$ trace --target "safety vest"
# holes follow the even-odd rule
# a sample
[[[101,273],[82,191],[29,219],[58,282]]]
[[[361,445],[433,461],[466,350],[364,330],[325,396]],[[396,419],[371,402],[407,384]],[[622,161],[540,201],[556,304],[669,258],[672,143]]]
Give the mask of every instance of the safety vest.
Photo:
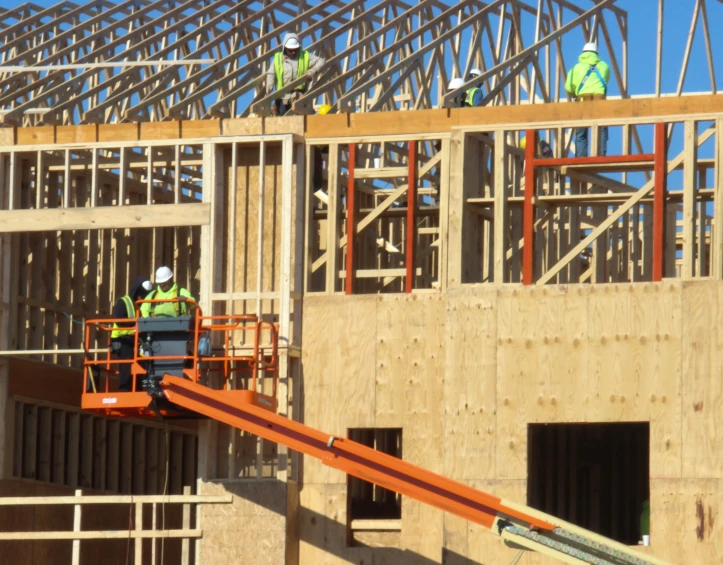
[[[144,317],[155,317],[159,316],[166,317],[175,317],[187,314],[187,306],[185,302],[170,302],[166,303],[146,303],[141,306],[141,312]],[[176,299],[179,294],[183,294],[176,284],[167,292],[164,292],[159,289],[155,289],[148,294],[146,300],[157,299],[161,300],[170,299]]]
[[[474,96],[478,90],[481,90],[477,87],[473,87],[466,92],[465,104],[470,107],[474,106],[473,99],[474,101]]]
[[[575,93],[576,97],[579,96],[581,91],[592,74],[595,73],[602,86],[604,91],[603,94],[606,94],[607,90],[607,84],[601,74],[597,68],[597,63],[589,66],[588,70],[577,88]]]
[[[284,70],[283,61],[284,56],[282,52],[277,52],[274,57],[274,64],[276,79],[276,86],[277,90],[281,90],[284,86],[283,79]],[[308,72],[309,66],[309,61],[310,57],[309,52],[305,50],[301,50],[298,60],[297,78],[301,78]],[[306,82],[296,88],[303,91],[306,87]]]
[[[135,330],[133,329],[121,329],[115,322],[113,325],[113,330],[111,333],[111,339],[116,339],[122,336],[126,336],[133,335]],[[133,302],[130,296],[126,295],[118,299],[123,301],[126,307],[127,315],[128,319],[135,319],[135,310]]]

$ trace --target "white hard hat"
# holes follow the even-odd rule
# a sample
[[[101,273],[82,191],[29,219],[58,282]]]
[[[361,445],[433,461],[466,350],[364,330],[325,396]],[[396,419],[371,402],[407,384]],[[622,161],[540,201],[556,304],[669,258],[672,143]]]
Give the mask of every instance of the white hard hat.
[[[283,46],[284,48],[295,49],[299,48],[301,45],[297,34],[293,33],[289,33],[284,37]]]
[[[463,86],[464,86],[465,82],[462,78],[456,77],[458,78],[454,78],[450,81],[448,89],[451,90],[449,91],[455,90]]]
[[[173,278],[173,272],[168,266],[162,266],[157,269],[155,276],[155,283],[160,284],[168,281]]]
[[[598,51],[597,44],[594,42],[589,42],[584,45],[582,52],[593,52],[597,53]]]
[[[150,292],[153,288],[151,281],[147,280],[143,282],[142,287],[145,291]]]
[[[482,75],[482,71],[480,69],[474,68],[470,70],[469,75],[476,76],[480,76]]]

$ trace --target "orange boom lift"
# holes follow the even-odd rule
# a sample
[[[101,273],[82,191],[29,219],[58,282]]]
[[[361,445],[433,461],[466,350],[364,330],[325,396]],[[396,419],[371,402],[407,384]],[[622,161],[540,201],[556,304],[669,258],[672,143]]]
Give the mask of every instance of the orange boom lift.
[[[324,464],[481,525],[522,549],[537,551],[571,564],[588,563],[599,565],[669,565],[662,561],[538,511],[472,488],[347,439],[325,433],[277,414],[276,391],[278,376],[278,327],[253,316],[203,316],[199,308],[194,315],[166,318],[143,318],[138,316],[139,306],[145,302],[174,302],[169,300],[137,301],[135,320],[98,319],[86,321],[85,350],[94,343],[108,341],[115,322],[133,323],[135,345],[133,359],[119,360],[112,357],[109,349],[104,358],[85,360],[82,409],[107,416],[142,418],[180,418],[205,417],[227,424],[321,460]],[[130,363],[133,383],[132,392],[118,392],[115,375],[121,363]],[[237,375],[234,381],[246,388],[230,389],[231,375]]]

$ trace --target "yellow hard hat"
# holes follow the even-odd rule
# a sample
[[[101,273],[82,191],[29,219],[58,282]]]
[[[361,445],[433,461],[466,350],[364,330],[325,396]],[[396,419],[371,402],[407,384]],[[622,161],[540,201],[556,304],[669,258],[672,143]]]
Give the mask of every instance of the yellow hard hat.
[[[323,104],[318,108],[317,113],[317,114],[322,115],[324,115],[331,111],[332,107],[331,105],[327,104]]]
[[[519,147],[523,150],[527,149],[526,148],[526,137],[522,137],[520,140],[519,145]]]

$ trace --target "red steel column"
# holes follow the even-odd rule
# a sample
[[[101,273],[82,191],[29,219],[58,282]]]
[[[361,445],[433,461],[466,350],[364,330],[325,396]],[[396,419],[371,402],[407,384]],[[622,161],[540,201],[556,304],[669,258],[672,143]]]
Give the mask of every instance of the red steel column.
[[[406,230],[406,266],[405,293],[411,293],[414,286],[414,280],[416,275],[415,264],[416,224],[416,207],[417,195],[416,191],[417,179],[417,141],[410,141],[408,153],[408,180],[407,203]]]
[[[354,270],[354,257],[356,222],[355,217],[355,182],[354,178],[356,147],[355,143],[349,143],[348,168],[347,201],[347,224],[346,263],[345,268],[346,272],[345,283],[345,293],[350,296],[353,292]]]
[[[656,122],[654,138],[654,191],[653,214],[653,264],[652,281],[661,281],[663,276],[664,232],[664,212],[667,168],[666,157],[666,124]]]
[[[534,164],[536,143],[534,130],[526,130],[526,137],[525,160],[525,183],[523,217],[523,236],[524,240],[523,253],[523,266],[522,281],[524,285],[529,285],[533,284],[534,271],[534,215],[533,198],[535,190],[535,171]],[[496,189],[504,190],[503,186]]]

